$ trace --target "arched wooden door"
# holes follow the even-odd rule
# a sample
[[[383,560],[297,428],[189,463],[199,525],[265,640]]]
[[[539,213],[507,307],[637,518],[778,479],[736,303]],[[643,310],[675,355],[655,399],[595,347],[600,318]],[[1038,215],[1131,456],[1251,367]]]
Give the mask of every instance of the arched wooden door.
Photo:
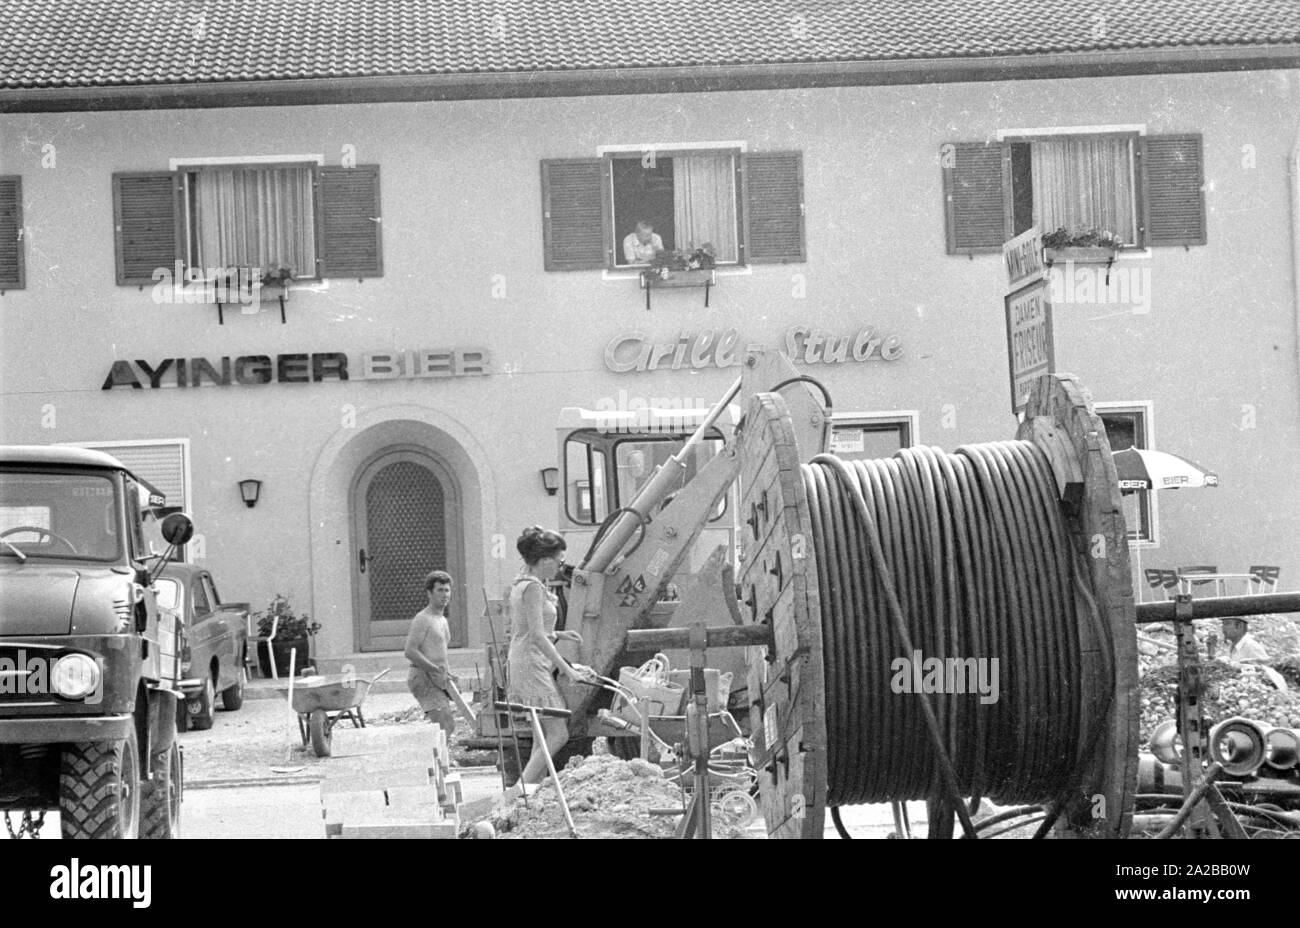
[[[353,493],[354,542],[353,565],[358,647],[362,651],[402,650],[412,617],[428,604],[423,581],[430,570],[445,569],[456,578],[453,600],[448,612],[453,647],[465,647],[468,633],[462,593],[464,589],[463,554],[459,530],[459,494],[453,475],[436,458],[416,450],[394,450],[381,455],[362,468]]]

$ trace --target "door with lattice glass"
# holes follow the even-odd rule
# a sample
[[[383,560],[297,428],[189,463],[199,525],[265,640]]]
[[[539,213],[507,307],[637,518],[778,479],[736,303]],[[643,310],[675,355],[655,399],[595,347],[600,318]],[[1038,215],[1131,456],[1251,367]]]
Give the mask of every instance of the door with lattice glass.
[[[446,569],[458,579],[454,590],[459,593],[463,583],[459,566],[461,559],[455,531],[457,503],[454,480],[436,460],[416,451],[399,451],[383,455],[363,469],[354,496],[355,540],[354,581],[358,596],[358,644],[361,651],[402,650],[412,617],[428,604],[423,582],[429,570]],[[464,646],[466,630],[462,605],[454,598],[448,613],[453,647]]]

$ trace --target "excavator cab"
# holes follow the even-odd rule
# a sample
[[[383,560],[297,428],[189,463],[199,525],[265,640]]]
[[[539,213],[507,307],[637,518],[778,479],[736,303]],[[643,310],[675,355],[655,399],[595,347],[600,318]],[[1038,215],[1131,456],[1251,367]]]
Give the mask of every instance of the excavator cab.
[[[558,459],[561,463],[558,524],[568,543],[568,561],[580,564],[603,523],[615,512],[627,506],[659,467],[680,449],[687,438],[704,420],[710,410],[645,408],[615,412],[568,407],[561,411],[558,430]],[[675,587],[701,568],[712,552],[724,543],[734,562],[736,547],[735,490],[733,486],[710,512],[675,583],[669,585],[655,612],[671,615],[671,606],[664,607],[676,599]],[[731,439],[738,410],[730,407],[689,455],[677,489],[685,486]],[[672,499],[671,494],[649,513],[650,522]]]

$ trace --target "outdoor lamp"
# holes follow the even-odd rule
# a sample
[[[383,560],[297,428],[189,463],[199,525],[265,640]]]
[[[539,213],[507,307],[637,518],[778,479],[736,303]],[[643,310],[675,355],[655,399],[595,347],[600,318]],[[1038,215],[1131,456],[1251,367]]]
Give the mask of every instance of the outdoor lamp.
[[[254,507],[259,498],[260,494],[261,481],[254,479],[240,480],[238,484],[241,496],[246,505],[250,508]]]
[[[540,470],[544,487],[548,495],[555,496],[558,490],[558,484],[559,472],[557,467],[547,467]]]

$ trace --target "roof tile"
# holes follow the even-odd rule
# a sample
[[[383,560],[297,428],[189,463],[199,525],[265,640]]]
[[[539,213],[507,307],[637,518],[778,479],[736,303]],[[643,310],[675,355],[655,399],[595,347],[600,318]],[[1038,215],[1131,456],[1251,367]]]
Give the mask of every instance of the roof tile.
[[[145,83],[219,83],[224,81],[489,72],[558,71],[1007,56],[1065,52],[1300,43],[1300,4],[1293,0],[1139,0],[1099,8],[1073,0],[745,0],[509,0],[105,0],[5,0],[0,6],[0,88],[102,86]]]

